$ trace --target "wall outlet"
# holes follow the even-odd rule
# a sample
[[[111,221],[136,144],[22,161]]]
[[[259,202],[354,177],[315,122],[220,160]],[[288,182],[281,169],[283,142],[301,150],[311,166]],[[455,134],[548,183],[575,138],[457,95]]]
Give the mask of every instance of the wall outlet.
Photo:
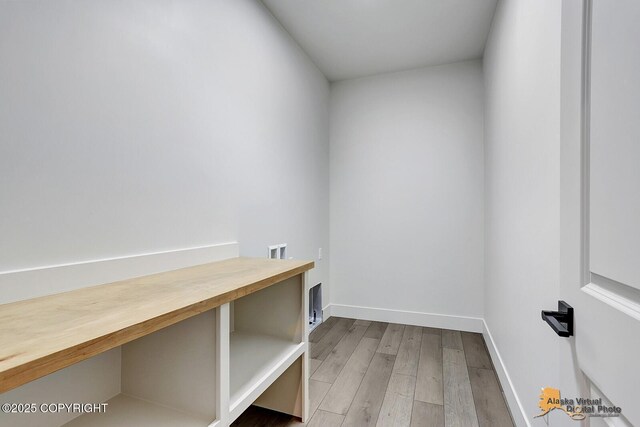
[[[286,250],[287,246],[286,242],[281,244],[268,246],[268,258],[273,259],[287,259],[286,255],[287,251]]]
[[[277,245],[273,245],[268,247],[268,258],[271,259],[278,259],[279,253],[279,249]]]

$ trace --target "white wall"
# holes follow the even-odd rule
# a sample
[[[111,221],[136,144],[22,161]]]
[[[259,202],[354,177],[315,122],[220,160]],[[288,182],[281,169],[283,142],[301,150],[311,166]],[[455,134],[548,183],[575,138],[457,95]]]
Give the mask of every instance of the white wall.
[[[290,256],[313,259],[321,246],[328,258],[328,82],[258,0],[191,0],[40,1],[0,3],[0,205],[0,272],[4,271],[167,250],[239,240],[242,255],[266,256],[268,244],[287,242]],[[313,281],[327,281],[328,270],[323,260],[313,274]]]
[[[331,259],[332,304],[462,316],[483,317],[483,81],[480,61],[472,61],[332,83],[331,100]]]
[[[557,308],[559,271],[560,111],[560,38],[561,2],[555,0],[499,1],[484,57],[486,101],[485,107],[486,227],[486,283],[485,304],[486,322],[529,421],[536,413],[540,388],[558,384],[558,338],[540,318],[540,310]],[[524,421],[515,413],[516,420]]]

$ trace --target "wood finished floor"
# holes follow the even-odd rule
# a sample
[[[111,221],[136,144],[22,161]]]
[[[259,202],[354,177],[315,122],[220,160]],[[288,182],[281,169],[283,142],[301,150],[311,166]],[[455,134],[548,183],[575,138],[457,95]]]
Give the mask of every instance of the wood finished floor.
[[[307,425],[315,427],[350,426],[381,426],[512,427],[513,423],[487,351],[482,335],[457,331],[330,317],[310,334],[310,411],[312,415]],[[298,426],[303,424],[291,416],[252,406],[231,425],[239,427],[278,426]]]

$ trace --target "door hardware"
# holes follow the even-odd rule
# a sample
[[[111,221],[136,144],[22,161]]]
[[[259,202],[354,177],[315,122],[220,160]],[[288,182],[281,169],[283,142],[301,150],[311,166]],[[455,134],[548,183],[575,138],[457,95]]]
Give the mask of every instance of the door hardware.
[[[563,301],[558,301],[558,311],[552,311],[542,310],[542,319],[547,322],[550,326],[559,336],[566,337],[573,336],[573,332],[574,312],[572,307]]]

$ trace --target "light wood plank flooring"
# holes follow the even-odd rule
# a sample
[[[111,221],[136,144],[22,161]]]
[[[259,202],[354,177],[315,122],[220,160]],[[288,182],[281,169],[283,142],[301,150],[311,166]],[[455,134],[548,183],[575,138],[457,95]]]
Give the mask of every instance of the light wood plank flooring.
[[[512,427],[513,423],[487,351],[482,335],[458,331],[331,317],[313,331],[310,336],[310,406],[311,416],[308,426],[352,426],[505,427]],[[295,417],[252,406],[232,425],[239,427],[274,427],[303,425]]]

